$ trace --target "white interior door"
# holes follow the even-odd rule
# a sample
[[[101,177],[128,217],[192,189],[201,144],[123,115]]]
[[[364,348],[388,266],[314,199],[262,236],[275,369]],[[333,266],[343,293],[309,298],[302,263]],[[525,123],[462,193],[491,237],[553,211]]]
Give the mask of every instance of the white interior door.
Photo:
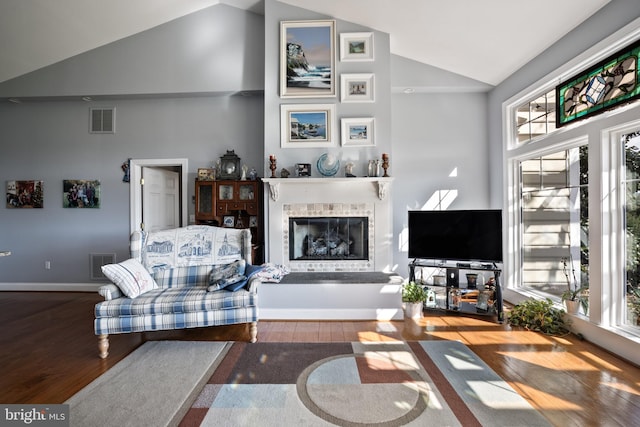
[[[142,190],[142,222],[146,231],[153,231],[180,227],[180,173],[169,170],[155,167],[142,167],[142,177],[143,181]]]

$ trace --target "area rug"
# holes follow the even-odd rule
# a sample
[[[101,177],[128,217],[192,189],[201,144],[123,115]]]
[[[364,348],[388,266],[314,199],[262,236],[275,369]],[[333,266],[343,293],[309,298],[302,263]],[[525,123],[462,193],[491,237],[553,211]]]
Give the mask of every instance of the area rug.
[[[144,344],[68,400],[70,412],[70,425],[86,427],[99,426],[169,426],[178,424],[229,349],[230,343],[219,342],[152,341]]]
[[[403,426],[549,426],[548,422],[464,344],[454,341],[423,341],[419,342],[285,343],[234,343],[182,421],[181,426]]]

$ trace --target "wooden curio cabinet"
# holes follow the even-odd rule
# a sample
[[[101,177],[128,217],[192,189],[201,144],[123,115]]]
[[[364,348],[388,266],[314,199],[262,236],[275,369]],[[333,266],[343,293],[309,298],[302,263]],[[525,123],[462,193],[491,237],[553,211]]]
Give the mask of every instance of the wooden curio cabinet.
[[[262,180],[247,181],[233,180],[221,180],[219,181],[195,181],[195,218],[196,224],[202,224],[236,228],[249,228],[252,235],[252,245],[253,249],[252,264],[262,264],[264,260],[264,240],[262,198]]]

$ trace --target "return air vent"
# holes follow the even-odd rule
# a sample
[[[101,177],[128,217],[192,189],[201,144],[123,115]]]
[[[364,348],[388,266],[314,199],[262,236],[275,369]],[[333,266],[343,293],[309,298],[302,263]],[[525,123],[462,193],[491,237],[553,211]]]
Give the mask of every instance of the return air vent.
[[[90,258],[91,280],[104,280],[107,278],[102,274],[101,268],[103,265],[115,263],[116,258],[116,254],[114,253],[101,254],[97,253],[91,253]]]
[[[90,133],[115,133],[115,108],[90,108]]]

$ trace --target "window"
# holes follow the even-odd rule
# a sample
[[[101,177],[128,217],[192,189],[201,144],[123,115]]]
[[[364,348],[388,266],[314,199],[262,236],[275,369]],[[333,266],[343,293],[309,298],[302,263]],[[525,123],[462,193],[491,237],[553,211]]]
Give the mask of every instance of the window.
[[[573,289],[588,287],[588,147],[585,145],[558,151],[521,161],[520,165],[522,236],[522,286],[533,290],[547,297],[559,297],[569,286]]]
[[[556,99],[555,89],[538,96],[522,104],[516,109],[515,124],[514,128],[517,130],[517,142],[522,143],[552,132],[556,129],[555,121],[556,119],[555,108]]]
[[[640,313],[640,130],[622,136],[622,141],[625,170],[623,181],[625,198],[624,204],[625,228],[625,253],[626,274],[623,293],[625,300],[626,315],[623,321],[629,326],[638,327],[638,317]]]

